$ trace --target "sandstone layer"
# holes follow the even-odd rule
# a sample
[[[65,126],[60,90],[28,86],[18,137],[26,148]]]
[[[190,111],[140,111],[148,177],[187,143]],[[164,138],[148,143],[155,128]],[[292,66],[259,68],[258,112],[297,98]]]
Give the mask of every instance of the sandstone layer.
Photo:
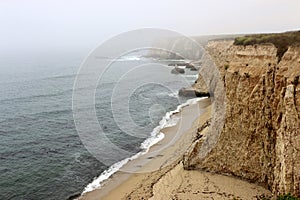
[[[233,45],[233,41],[212,41],[207,44],[206,50],[220,70],[220,76],[224,84],[226,97],[226,109],[224,126],[217,143],[204,159],[199,156],[200,149],[205,138],[201,137],[194,142],[184,157],[183,163],[185,169],[198,169],[237,176],[265,186],[275,194],[290,193],[300,197],[300,86],[299,82],[300,70],[300,46],[290,46],[280,61],[276,55],[277,49],[273,44],[266,44],[247,46],[239,46]],[[202,85],[206,82],[200,75],[194,88],[206,88]],[[213,92],[214,88],[209,90]]]

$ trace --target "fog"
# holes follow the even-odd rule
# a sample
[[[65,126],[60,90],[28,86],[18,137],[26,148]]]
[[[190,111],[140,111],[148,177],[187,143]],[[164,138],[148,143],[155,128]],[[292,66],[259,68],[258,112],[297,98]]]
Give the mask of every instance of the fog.
[[[117,34],[130,30],[149,27],[167,29],[175,31],[187,35],[199,35],[266,32],[278,32],[298,29],[300,17],[300,1],[296,0],[226,0],[228,1],[220,0],[153,0],[149,1],[137,0],[128,0],[124,1],[110,0],[106,1],[78,0],[68,0],[64,1],[58,0],[0,0],[0,54],[16,54],[26,52],[69,52],[76,51],[84,53],[89,51],[105,40]]]

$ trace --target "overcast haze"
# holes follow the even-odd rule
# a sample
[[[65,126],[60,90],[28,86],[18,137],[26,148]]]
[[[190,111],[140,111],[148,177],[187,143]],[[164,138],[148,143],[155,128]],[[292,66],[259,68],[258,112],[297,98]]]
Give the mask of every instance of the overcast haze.
[[[0,52],[5,53],[29,51],[65,51],[79,49],[86,51],[93,49],[98,44],[114,35],[130,30],[149,27],[170,29],[188,35],[198,35],[263,32],[278,32],[290,30],[295,30],[299,28],[300,14],[300,1],[296,0],[226,0],[209,0],[205,1],[197,0],[128,0],[124,1],[118,0],[98,1],[84,0],[80,1],[44,0],[0,0],[0,26],[1,24]]]

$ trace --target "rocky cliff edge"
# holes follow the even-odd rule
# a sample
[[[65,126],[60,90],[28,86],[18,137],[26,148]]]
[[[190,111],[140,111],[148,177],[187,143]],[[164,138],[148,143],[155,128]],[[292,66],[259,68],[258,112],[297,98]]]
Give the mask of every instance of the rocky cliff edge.
[[[300,45],[291,45],[280,60],[277,56],[277,48],[271,44],[265,44],[242,46],[233,45],[233,41],[211,41],[206,45],[206,50],[218,67],[226,90],[226,104],[225,123],[217,143],[204,159],[199,156],[199,150],[205,137],[199,137],[192,145],[184,157],[184,169],[198,169],[225,174],[233,175],[263,185],[274,193],[290,193],[300,197],[300,86],[299,82],[300,70]],[[200,75],[194,87],[198,89],[203,89],[204,79]]]

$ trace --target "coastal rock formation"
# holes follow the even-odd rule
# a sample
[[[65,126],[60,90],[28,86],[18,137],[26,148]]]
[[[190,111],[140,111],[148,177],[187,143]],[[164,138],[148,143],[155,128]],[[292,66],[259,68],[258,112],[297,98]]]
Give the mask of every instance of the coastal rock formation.
[[[201,48],[206,45],[208,41],[212,39],[229,38],[234,38],[234,35],[225,35],[205,36],[187,37],[179,34],[175,34],[172,32],[170,36],[166,37],[159,37],[155,40],[153,44],[153,48],[149,51],[146,57],[150,57],[160,59],[177,59],[181,60],[182,59],[186,59],[190,60],[197,61],[202,57],[204,52],[204,48]]]
[[[276,55],[277,49],[273,44],[265,44],[246,46],[239,46],[233,45],[233,41],[226,41],[212,41],[208,43],[206,49],[218,67],[226,90],[226,106],[225,123],[219,139],[211,152],[204,158],[200,160],[199,153],[204,137],[200,137],[192,144],[183,161],[185,169],[198,169],[237,176],[265,186],[275,194],[284,193],[290,193],[300,197],[300,86],[299,82],[300,70],[300,46],[291,46],[283,56],[280,61]],[[200,75],[193,88],[200,90],[205,89],[205,84]]]
[[[147,57],[153,57],[159,59],[188,59],[197,60],[201,58],[203,52],[203,48],[200,48],[200,46],[190,38],[181,36],[180,37],[178,36],[179,37],[174,37],[164,38],[166,37],[159,38],[155,41],[154,42],[153,46],[156,47],[161,47],[159,48],[154,48],[149,51]]]
[[[185,72],[186,71],[182,68],[175,67],[175,68],[171,70],[171,73],[174,74],[184,74]]]
[[[193,97],[209,97],[210,95],[208,91],[206,90],[207,91],[201,90],[195,90],[197,89],[190,87],[192,88],[182,88],[180,89],[178,94],[180,95],[178,96]]]
[[[174,67],[182,66],[186,68],[186,69],[190,69],[192,71],[198,71],[198,70],[197,66],[196,68],[194,64],[190,62],[191,63],[183,62],[179,62],[177,63],[171,63],[167,65],[170,66],[176,66]],[[199,63],[198,64],[199,66]]]

